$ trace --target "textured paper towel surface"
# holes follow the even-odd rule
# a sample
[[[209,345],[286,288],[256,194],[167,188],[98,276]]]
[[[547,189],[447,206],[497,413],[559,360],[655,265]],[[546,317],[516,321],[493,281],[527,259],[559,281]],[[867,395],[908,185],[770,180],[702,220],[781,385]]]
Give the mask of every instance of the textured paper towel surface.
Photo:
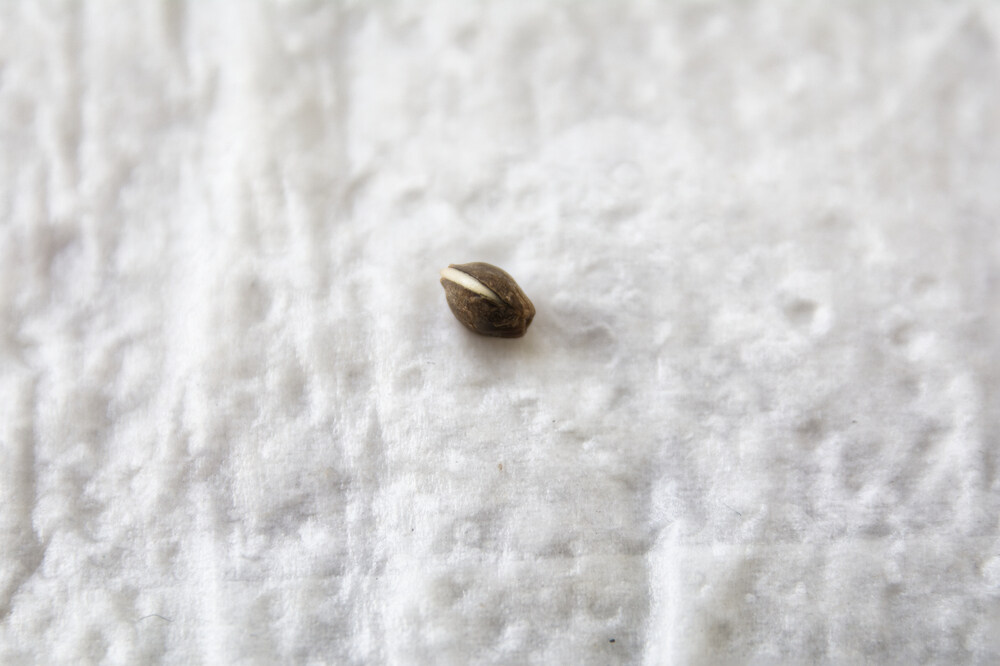
[[[1000,9],[994,2],[664,3],[2,2],[0,18],[0,663],[673,664],[778,663],[996,663],[1000,656],[1000,334]],[[484,260],[511,271],[539,311],[525,339],[507,342],[471,336],[449,314],[436,271],[449,263]]]

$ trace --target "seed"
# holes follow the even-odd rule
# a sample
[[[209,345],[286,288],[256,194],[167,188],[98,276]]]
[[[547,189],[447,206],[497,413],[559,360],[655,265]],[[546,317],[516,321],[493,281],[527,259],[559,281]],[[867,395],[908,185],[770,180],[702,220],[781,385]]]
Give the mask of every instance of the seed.
[[[440,271],[441,283],[444,288],[448,304],[456,318],[469,329],[482,335],[512,338],[520,337],[524,335],[535,314],[535,307],[510,275],[498,267],[482,262],[453,265]]]

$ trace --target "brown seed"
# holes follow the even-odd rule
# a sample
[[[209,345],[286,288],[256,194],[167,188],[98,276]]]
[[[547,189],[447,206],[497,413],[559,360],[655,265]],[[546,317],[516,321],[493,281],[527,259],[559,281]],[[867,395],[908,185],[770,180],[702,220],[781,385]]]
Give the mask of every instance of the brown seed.
[[[479,334],[498,337],[516,338],[524,335],[535,314],[534,306],[510,275],[498,267],[482,262],[453,265],[441,270],[441,283],[445,290],[447,301],[456,318],[469,329]]]

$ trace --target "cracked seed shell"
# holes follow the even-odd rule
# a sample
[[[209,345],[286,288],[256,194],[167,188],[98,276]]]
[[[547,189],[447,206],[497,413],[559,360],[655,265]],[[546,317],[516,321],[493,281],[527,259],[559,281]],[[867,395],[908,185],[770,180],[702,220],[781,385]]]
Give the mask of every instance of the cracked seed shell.
[[[535,315],[535,307],[510,275],[498,267],[481,262],[453,264],[440,271],[441,283],[444,288],[448,304],[456,318],[469,329],[479,334],[497,337],[514,338],[523,336]]]

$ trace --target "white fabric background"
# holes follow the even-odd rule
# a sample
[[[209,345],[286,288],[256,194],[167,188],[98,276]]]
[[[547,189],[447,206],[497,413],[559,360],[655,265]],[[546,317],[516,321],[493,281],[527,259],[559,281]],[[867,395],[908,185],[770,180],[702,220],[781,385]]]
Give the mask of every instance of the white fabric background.
[[[1000,5],[992,2],[303,2],[33,1],[0,3],[0,663],[464,664],[995,663],[1000,659],[1000,306]],[[436,277],[445,264],[487,260],[513,273],[539,311],[526,337],[513,342],[471,336],[451,317]]]

